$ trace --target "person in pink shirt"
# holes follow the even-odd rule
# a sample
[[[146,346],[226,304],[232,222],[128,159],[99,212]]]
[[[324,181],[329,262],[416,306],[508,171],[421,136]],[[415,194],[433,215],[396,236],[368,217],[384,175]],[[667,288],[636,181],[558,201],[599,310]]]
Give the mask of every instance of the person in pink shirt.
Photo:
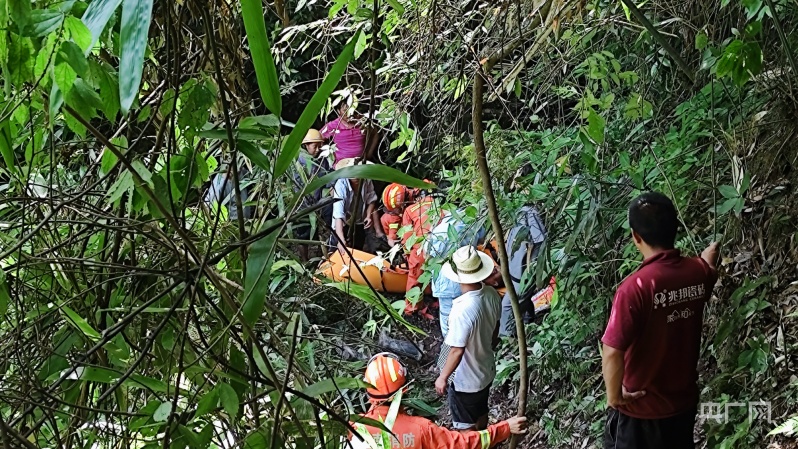
[[[356,116],[350,112],[350,105],[343,101],[336,108],[339,118],[326,123],[321,130],[323,138],[335,144],[336,149],[334,154],[335,164],[341,160],[351,158],[360,158],[364,156],[367,142],[366,143],[367,131],[358,122]],[[373,134],[372,145],[376,142],[376,133]]]

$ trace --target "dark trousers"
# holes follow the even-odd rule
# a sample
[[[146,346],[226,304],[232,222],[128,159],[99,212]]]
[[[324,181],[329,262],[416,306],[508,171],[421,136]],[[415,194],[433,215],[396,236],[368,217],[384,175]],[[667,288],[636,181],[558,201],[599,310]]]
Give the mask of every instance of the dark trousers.
[[[615,409],[610,408],[604,431],[604,449],[695,449],[693,436],[696,414],[695,410],[664,419],[642,419],[630,417]]]

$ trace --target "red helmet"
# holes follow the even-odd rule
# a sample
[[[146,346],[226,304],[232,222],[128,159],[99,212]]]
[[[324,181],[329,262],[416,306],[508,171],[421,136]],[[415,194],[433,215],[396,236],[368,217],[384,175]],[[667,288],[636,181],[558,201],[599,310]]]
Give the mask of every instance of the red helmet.
[[[404,207],[405,203],[410,201],[408,188],[395,182],[385,188],[382,197],[383,204],[385,205],[386,211],[395,211]]]
[[[402,389],[407,383],[407,373],[406,369],[395,354],[385,352],[374,355],[367,365],[364,378],[367,383],[371,384],[375,388],[367,388],[367,394],[371,399],[380,400],[387,400]]]

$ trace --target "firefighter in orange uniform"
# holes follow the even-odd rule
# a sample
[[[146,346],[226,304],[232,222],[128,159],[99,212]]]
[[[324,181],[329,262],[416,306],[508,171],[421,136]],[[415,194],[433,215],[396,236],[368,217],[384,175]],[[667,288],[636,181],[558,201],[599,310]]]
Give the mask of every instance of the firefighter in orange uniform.
[[[512,434],[525,434],[527,430],[527,419],[523,417],[516,417],[488,426],[487,430],[477,431],[473,430],[461,432],[447,429],[436,425],[426,418],[408,415],[401,406],[391,426],[388,417],[391,399],[402,390],[406,390],[408,382],[406,369],[401,363],[396,355],[389,353],[381,353],[374,356],[367,366],[364,380],[375,388],[367,388],[371,409],[362,416],[383,422],[392,433],[391,440],[391,448],[418,449],[485,449],[497,445],[505,440]],[[382,437],[382,430],[360,424],[353,424],[362,436],[365,432],[378,442]],[[350,436],[352,446],[356,449],[371,447],[356,436]]]
[[[404,246],[410,238],[414,236],[418,239],[413,245],[409,252],[407,259],[408,263],[407,292],[419,285],[418,279],[423,274],[424,254],[422,248],[423,239],[437,223],[442,216],[442,210],[436,207],[433,198],[420,192],[415,202],[404,210],[402,221],[402,227],[411,227],[412,231],[405,232],[401,239]],[[433,317],[426,313],[427,306],[419,307],[421,301],[417,304],[413,304],[406,298],[405,314],[411,314],[417,312],[423,316],[432,319]]]
[[[401,241],[397,233],[401,225],[403,213],[407,204],[414,202],[417,191],[397,183],[393,183],[386,187],[383,193],[382,199],[384,206],[384,213],[381,218],[381,223],[384,231],[387,237],[388,244],[392,247]]]

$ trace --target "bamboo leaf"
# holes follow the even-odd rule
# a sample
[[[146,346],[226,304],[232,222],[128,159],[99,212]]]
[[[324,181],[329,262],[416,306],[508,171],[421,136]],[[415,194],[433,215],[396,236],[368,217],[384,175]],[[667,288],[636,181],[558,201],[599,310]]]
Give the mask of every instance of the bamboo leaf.
[[[0,153],[7,169],[12,171],[15,170],[15,161],[13,143],[11,136],[10,123],[10,118],[8,118],[1,123],[0,124]]]
[[[268,158],[264,155],[259,147],[249,142],[241,140],[237,142],[238,149],[251,161],[256,165],[268,171],[270,165]]]
[[[278,76],[266,30],[261,0],[241,0],[242,15],[251,53],[261,97],[267,108],[278,117],[281,115],[282,106]]]
[[[250,325],[257,321],[263,312],[265,300],[267,296],[272,263],[280,227],[252,245],[247,262],[246,276],[244,280],[245,294],[242,307],[242,313],[245,320]],[[269,228],[280,223],[280,219],[266,221],[264,228]]]
[[[96,330],[84,319],[73,310],[67,306],[63,306],[61,310],[66,316],[67,320],[68,321],[85,335],[95,341],[100,339],[101,337],[100,333]]]
[[[337,377],[330,379],[326,379],[306,387],[302,392],[309,396],[317,397],[323,394],[344,389],[359,389],[369,387],[369,384],[360,379],[347,377]]]
[[[0,270],[0,318],[7,312],[9,302],[11,300],[8,286],[6,280],[6,276],[4,271]]]
[[[86,46],[90,49],[96,44],[110,19],[117,8],[121,4],[122,0],[93,0],[84,13],[81,19],[91,33],[91,38],[90,45]]]
[[[290,166],[291,162],[298,157],[301,142],[330,96],[335,89],[353,56],[355,46],[361,32],[359,29],[344,49],[330,70],[325,79],[303,111],[293,130],[289,135],[277,159],[275,166],[275,177],[282,176]]]
[[[120,41],[121,49],[119,73],[120,78],[119,85],[121,111],[126,114],[129,110],[137,96],[141,82],[142,72],[153,3],[153,0],[123,0],[120,34]]]
[[[415,188],[430,189],[435,187],[435,184],[430,184],[402,172],[396,169],[382,165],[374,164],[357,165],[336,170],[320,178],[313,180],[307,188],[306,192],[312,192],[338,179],[352,178],[357,179],[367,179],[388,182],[395,182],[402,185]]]

